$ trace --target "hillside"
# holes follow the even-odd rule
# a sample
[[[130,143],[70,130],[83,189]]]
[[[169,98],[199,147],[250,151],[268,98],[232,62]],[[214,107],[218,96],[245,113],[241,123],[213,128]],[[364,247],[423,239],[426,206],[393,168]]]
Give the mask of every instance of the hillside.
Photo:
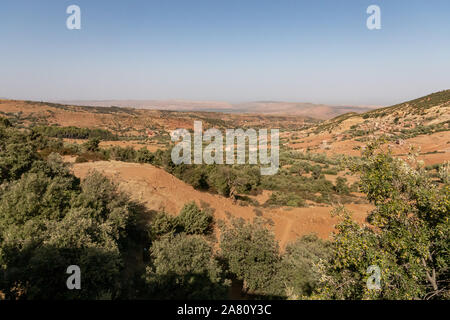
[[[398,155],[407,153],[409,146],[415,145],[421,148],[421,158],[428,164],[440,163],[450,159],[449,131],[450,119],[450,90],[445,90],[396,105],[366,112],[362,114],[348,113],[323,122],[306,130],[302,130],[293,138],[291,137],[289,145],[295,149],[302,149],[317,152],[335,153],[356,155],[360,152],[356,149],[362,146],[368,141],[376,137],[385,136]]]
[[[349,112],[362,113],[375,108],[376,107],[356,106],[333,106],[321,104],[288,102],[268,101],[267,102],[262,101],[258,102],[252,102],[235,105],[238,110],[243,110],[240,112],[280,115],[285,114],[301,116],[310,117],[322,120],[326,120]]]
[[[381,108],[366,112],[362,114],[350,113],[345,114],[324,122],[313,129],[316,132],[328,131],[341,132],[348,129],[349,124],[352,131],[363,130],[369,133],[379,134],[384,133],[388,134],[403,133],[403,129],[410,130],[416,128],[442,124],[443,125],[447,124],[450,119],[450,90],[447,90],[435,93],[413,100],[385,108]],[[354,132],[347,132],[351,134]]]
[[[84,128],[98,128],[108,130],[115,134],[130,137],[147,137],[146,130],[149,129],[159,133],[165,133],[178,128],[193,128],[193,120],[201,120],[205,128],[212,127],[219,128],[252,127],[257,128],[270,126],[282,129],[290,129],[307,126],[318,121],[310,117],[290,115],[234,114],[211,112],[190,112],[159,110],[151,110],[117,107],[78,106],[45,102],[10,100],[0,100],[0,115],[9,118],[12,123],[25,127],[38,125],[51,126],[60,126],[64,127],[73,126]]]
[[[249,205],[243,206],[234,202],[229,198],[197,190],[163,170],[148,164],[127,163],[116,161],[99,161],[86,163],[74,164],[73,169],[76,176],[83,178],[92,170],[99,171],[119,184],[120,189],[131,195],[133,199],[145,204],[149,210],[159,211],[163,210],[173,215],[177,214],[187,202],[195,200],[199,206],[207,206],[214,209],[214,217],[216,221],[222,220],[227,221],[231,218],[243,218],[250,221],[259,216],[268,222],[273,229],[282,249],[290,242],[303,235],[314,233],[327,240],[338,220],[330,215],[333,206],[326,206],[303,208],[265,208],[260,205],[256,206]],[[362,223],[372,206],[367,204],[349,204],[345,206],[354,213],[355,220]],[[255,197],[255,200],[263,203],[269,196],[265,194]]]

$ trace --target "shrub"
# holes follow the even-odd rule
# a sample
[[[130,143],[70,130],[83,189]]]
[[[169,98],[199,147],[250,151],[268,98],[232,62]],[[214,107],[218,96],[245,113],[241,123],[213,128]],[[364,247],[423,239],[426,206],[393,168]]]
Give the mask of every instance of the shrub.
[[[212,216],[203,211],[199,209],[195,202],[192,202],[185,205],[180,212],[179,216],[177,218],[179,223],[187,234],[204,234],[211,233],[212,229],[211,225],[213,220]]]
[[[261,224],[258,220],[253,224],[247,223],[242,219],[233,219],[229,227],[221,225],[221,240],[220,242],[221,256],[226,262],[228,270],[239,280],[243,280],[246,289],[259,293],[271,293],[272,280],[279,266],[279,259],[278,244],[275,239],[273,234]]]
[[[136,152],[135,160],[138,162],[143,163],[153,163],[155,158],[153,154],[149,150],[145,148],[142,148]]]
[[[296,207],[301,207],[305,206],[305,201],[299,196],[294,193],[288,193],[275,191],[271,194],[270,198],[266,201],[265,205],[285,206]]]
[[[11,127],[12,125],[9,119],[1,117],[0,118],[0,126],[7,127]]]
[[[2,128],[0,125],[0,184],[5,181],[9,181],[18,179],[26,172],[30,170],[32,166],[38,162],[40,158],[37,152],[38,148],[41,144],[41,140],[39,136],[24,133],[12,128]]]
[[[147,267],[145,277],[147,285],[147,293],[150,298],[163,299],[224,299],[227,295],[229,282],[224,279],[221,267],[213,256],[212,247],[201,236],[195,235],[178,234],[177,236],[169,235],[154,242],[151,249],[152,264]]]
[[[321,275],[316,266],[320,261],[327,263],[331,256],[331,243],[319,239],[316,235],[312,234],[303,236],[294,242],[287,245],[285,252],[282,257],[281,267],[276,277],[278,283],[283,284],[279,294],[288,294],[289,298],[299,298],[303,296],[310,296],[318,285]]]
[[[83,148],[88,152],[98,152],[99,150],[99,146],[100,140],[97,138],[93,138],[91,139],[90,139],[86,142],[83,144]]]
[[[132,162],[136,161],[137,157],[137,153],[133,148],[128,146],[128,147],[123,148],[116,146],[115,146],[111,148],[110,147],[109,152],[110,158],[114,160],[128,162]],[[143,153],[141,153],[142,157]]]
[[[77,158],[75,160],[76,163],[80,163],[92,161],[100,161],[108,159],[100,152],[84,152],[77,156]]]
[[[151,238],[157,238],[164,235],[169,234],[175,234],[179,229],[179,222],[177,218],[170,215],[164,212],[159,212],[154,218],[151,223],[150,232]]]
[[[347,184],[347,179],[342,177],[337,177],[336,182],[334,189],[338,194],[348,195],[350,193],[350,189]]]

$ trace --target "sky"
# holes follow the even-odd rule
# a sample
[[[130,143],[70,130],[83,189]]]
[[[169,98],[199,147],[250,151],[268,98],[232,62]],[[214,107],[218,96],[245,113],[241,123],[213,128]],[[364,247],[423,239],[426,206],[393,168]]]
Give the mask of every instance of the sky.
[[[344,0],[278,0],[206,0],[162,0],[158,1],[140,0],[114,1],[92,0],[0,0],[0,97],[13,99],[44,100],[175,99],[239,102],[267,100],[306,102],[340,105],[390,105],[441,90],[450,88],[450,0]],[[377,4],[381,10],[381,30],[369,30],[366,25],[368,5]],[[66,8],[71,5],[78,5],[81,10],[81,30],[68,30]]]

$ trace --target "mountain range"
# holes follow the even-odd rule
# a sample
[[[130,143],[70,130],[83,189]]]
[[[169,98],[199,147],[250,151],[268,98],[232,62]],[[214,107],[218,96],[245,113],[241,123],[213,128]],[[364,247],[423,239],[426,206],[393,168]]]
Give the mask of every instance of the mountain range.
[[[335,105],[317,104],[305,102],[262,101],[258,101],[237,103],[232,103],[220,101],[203,101],[181,100],[71,100],[52,101],[54,102],[72,105],[107,107],[115,106],[120,107],[128,107],[142,109],[180,111],[189,111],[194,112],[201,111],[231,113],[244,113],[274,115],[288,115],[303,116],[323,120],[330,119],[345,113],[352,112],[361,113],[372,110],[380,106],[357,106]]]

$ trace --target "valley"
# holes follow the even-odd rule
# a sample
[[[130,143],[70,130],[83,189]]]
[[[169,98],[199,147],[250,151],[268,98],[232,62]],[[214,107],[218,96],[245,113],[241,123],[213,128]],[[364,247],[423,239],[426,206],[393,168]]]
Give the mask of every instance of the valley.
[[[193,120],[202,120],[207,128],[279,128],[282,148],[282,174],[308,178],[309,173],[287,158],[292,152],[301,154],[322,155],[331,159],[342,156],[358,156],[368,140],[384,135],[388,141],[388,146],[396,156],[406,158],[411,147],[416,147],[418,159],[430,168],[450,160],[450,92],[445,92],[380,110],[372,110],[362,114],[350,113],[325,121],[302,116],[255,114],[234,114],[188,111],[184,112],[113,107],[94,107],[62,105],[53,103],[0,100],[0,112],[17,125],[24,127],[74,127],[106,130],[114,139],[101,139],[99,147],[103,149],[125,149],[139,150],[143,148],[151,152],[168,150],[171,146],[169,131],[179,128],[193,129]],[[194,200],[199,204],[204,202],[214,209],[216,219],[227,220],[227,216],[240,217],[250,220],[258,216],[269,222],[282,248],[289,242],[304,234],[315,233],[327,240],[331,235],[336,221],[330,214],[334,206],[342,201],[338,198],[322,200],[324,193],[318,192],[316,198],[299,193],[302,205],[294,201],[287,207],[283,199],[276,205],[269,205],[269,200],[278,189],[266,190],[261,187],[249,193],[256,195],[243,197],[245,201],[232,199],[217,193],[197,189],[160,168],[147,164],[132,163],[114,160],[110,161],[92,161],[76,164],[77,156],[66,156],[66,160],[73,163],[73,169],[76,175],[83,178],[90,169],[103,172],[136,200],[141,201],[151,210],[162,210],[175,215],[185,203]],[[364,196],[353,189],[344,202],[359,223],[363,223],[367,214],[373,207],[364,200]],[[337,165],[331,166],[335,172],[327,173],[325,168],[330,166],[325,162],[321,169],[325,174],[322,179],[330,185],[324,189],[327,195],[339,176],[351,184],[356,182],[358,178],[340,170]],[[69,138],[63,134],[63,144],[81,146],[89,139]],[[322,161],[305,160],[313,166],[317,166]],[[265,194],[266,201],[258,201],[259,194]],[[296,189],[288,192],[295,198]]]

